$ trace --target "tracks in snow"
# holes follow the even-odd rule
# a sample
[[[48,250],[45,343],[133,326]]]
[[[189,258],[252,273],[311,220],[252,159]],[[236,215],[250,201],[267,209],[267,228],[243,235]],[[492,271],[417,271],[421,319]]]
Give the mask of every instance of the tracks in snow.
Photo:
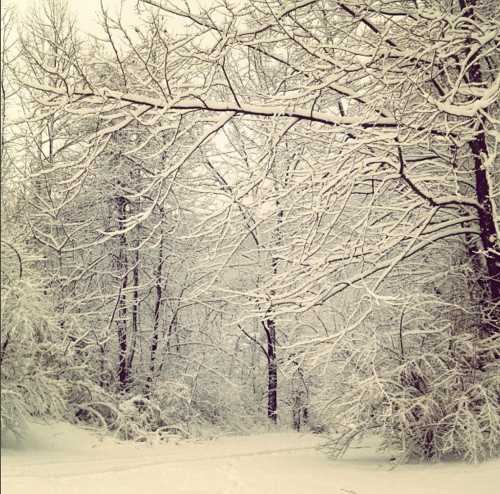
[[[163,465],[169,465],[233,459],[249,457],[270,455],[282,453],[290,453],[307,450],[315,450],[318,446],[304,446],[300,447],[279,448],[220,455],[202,455],[176,459],[173,453],[167,456],[150,456],[146,458],[155,458],[150,461],[143,461],[145,457],[139,458],[100,458],[80,460],[68,460],[28,463],[19,466],[8,468],[14,473],[7,473],[1,476],[5,479],[20,478],[53,479],[74,478],[113,473],[125,472]],[[29,473],[33,468],[58,465],[65,466],[71,466],[80,468],[79,472],[37,474]],[[93,467],[87,471],[82,472],[80,467]],[[116,465],[104,467],[101,463],[112,463]],[[101,468],[95,468],[97,464],[101,465]],[[127,465],[123,465],[126,461]]]

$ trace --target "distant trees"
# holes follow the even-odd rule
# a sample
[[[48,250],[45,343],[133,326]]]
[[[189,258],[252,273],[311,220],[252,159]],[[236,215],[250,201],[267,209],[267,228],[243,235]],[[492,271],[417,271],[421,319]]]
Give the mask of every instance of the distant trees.
[[[267,416],[277,421],[280,389],[296,400],[300,393],[281,384],[280,371],[300,378],[307,393],[307,414],[332,422],[332,449],[342,452],[358,435],[375,430],[410,454],[428,457],[454,453],[474,460],[494,454],[499,444],[498,388],[495,382],[499,356],[500,254],[497,217],[499,178],[495,124],[498,114],[498,23],[490,3],[472,0],[409,2],[315,0],[250,2],[233,7],[217,0],[200,9],[163,0],[140,0],[141,23],[131,28],[103,13],[105,43],[91,48],[57,42],[57,55],[28,48],[34,41],[25,41],[32,69],[21,75],[22,85],[33,96],[28,128],[42,127],[29,149],[53,149],[45,158],[48,168],[30,174],[30,187],[36,191],[38,177],[46,179],[44,192],[36,192],[36,217],[56,217],[42,226],[31,221],[33,237],[64,257],[81,259],[71,296],[81,300],[77,286],[83,278],[96,294],[80,313],[87,324],[99,322],[83,339],[93,355],[101,353],[101,388],[110,387],[104,370],[113,354],[117,389],[125,394],[140,392],[152,399],[169,374],[164,363],[186,360],[191,383],[190,411],[203,367],[224,374],[205,349],[214,345],[226,364],[227,353],[242,332],[248,345],[266,355]],[[170,27],[175,20],[184,22],[185,32],[175,33]],[[60,40],[73,40],[60,26]],[[65,137],[50,138],[58,127]]]

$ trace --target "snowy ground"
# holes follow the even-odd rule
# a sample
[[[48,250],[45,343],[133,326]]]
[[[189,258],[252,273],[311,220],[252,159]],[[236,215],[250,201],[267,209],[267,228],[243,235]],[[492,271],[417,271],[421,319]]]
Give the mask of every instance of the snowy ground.
[[[273,433],[253,436],[220,438],[212,441],[170,443],[155,445],[121,443],[109,438],[103,439],[87,431],[66,424],[34,425],[26,439],[21,443],[10,440],[2,449],[1,494],[215,494],[483,494],[500,492],[500,459],[477,466],[455,463],[445,463],[437,465],[394,465],[383,455],[368,447],[358,447],[341,461],[331,461],[316,449],[319,437],[292,433]]]

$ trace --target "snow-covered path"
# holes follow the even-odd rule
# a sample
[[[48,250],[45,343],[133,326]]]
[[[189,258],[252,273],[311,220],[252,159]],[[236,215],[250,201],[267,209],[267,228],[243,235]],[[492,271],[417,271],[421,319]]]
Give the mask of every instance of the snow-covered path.
[[[189,494],[449,494],[493,494],[499,486],[500,460],[476,466],[453,463],[434,465],[392,465],[385,456],[368,447],[355,449],[342,461],[330,461],[316,449],[318,437],[292,433],[277,433],[251,436],[221,438],[213,441],[172,443],[150,446],[144,444],[118,443],[108,438],[102,440],[88,432],[68,425],[58,424],[50,426],[35,426],[25,444],[10,444],[8,448],[2,449],[2,494]]]

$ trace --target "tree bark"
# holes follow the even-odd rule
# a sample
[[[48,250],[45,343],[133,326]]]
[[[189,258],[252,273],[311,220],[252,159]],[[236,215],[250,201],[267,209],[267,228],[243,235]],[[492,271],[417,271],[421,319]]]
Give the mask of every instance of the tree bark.
[[[274,423],[277,423],[278,417],[278,395],[277,397],[278,387],[277,360],[276,353],[276,330],[275,321],[269,318],[265,321],[264,326],[266,334],[267,340],[268,377],[267,398],[268,396],[267,411],[268,418]]]
[[[480,115],[474,139],[469,142],[472,155],[475,179],[475,190],[477,201],[480,206],[478,217],[484,262],[486,270],[486,284],[488,291],[490,314],[485,316],[486,320],[483,326],[484,331],[488,334],[494,334],[500,332],[498,321],[500,317],[500,256],[499,237],[494,215],[490,186],[488,179],[488,171],[485,164],[489,155],[486,137],[486,122],[485,117]],[[481,67],[476,55],[474,61],[470,64],[467,74],[467,83],[476,87],[482,85],[483,81]],[[477,0],[460,0],[460,6],[465,17],[473,20],[477,17],[475,11]],[[472,40],[466,38],[466,43],[470,45]]]

